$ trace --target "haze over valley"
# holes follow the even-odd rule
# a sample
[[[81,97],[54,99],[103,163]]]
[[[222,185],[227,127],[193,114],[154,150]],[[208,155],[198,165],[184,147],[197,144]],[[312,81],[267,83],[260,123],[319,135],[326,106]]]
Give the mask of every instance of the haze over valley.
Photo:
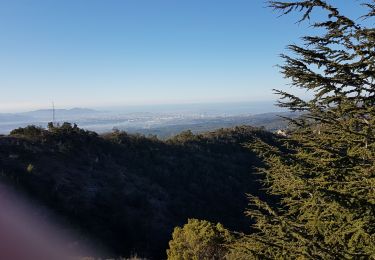
[[[53,110],[52,108],[18,113],[0,113],[0,134],[7,134],[12,130],[16,128],[31,125],[46,127],[48,123],[53,121],[55,115],[55,123],[71,122],[76,124],[82,128],[100,133],[109,132],[115,129],[135,133],[156,135],[161,138],[169,137],[186,130],[191,130],[196,133],[226,127],[232,127],[238,125],[248,125],[264,127],[268,130],[273,131],[277,129],[286,127],[286,122],[282,120],[279,116],[291,116],[291,112],[286,112],[275,106],[270,102],[243,102],[239,103],[186,104],[176,105],[134,106],[123,107],[91,109],[85,108],[57,109]]]

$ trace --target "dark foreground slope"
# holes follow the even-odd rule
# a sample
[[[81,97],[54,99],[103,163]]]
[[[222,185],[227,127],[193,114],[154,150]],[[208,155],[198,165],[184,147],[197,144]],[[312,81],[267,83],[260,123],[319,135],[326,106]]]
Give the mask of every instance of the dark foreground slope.
[[[31,127],[14,130],[10,136],[0,137],[0,170],[2,181],[10,184],[54,211],[84,236],[93,238],[101,243],[115,255],[128,255],[135,252],[153,259],[163,258],[173,228],[186,222],[188,218],[206,219],[215,222],[220,222],[232,230],[247,231],[249,223],[243,212],[247,204],[245,193],[260,194],[260,188],[254,168],[261,163],[254,153],[243,147],[244,142],[252,142],[256,136],[272,143],[275,139],[272,134],[250,127],[238,127],[197,135],[185,132],[167,141],[161,141],[155,138],[116,132],[100,136],[95,133],[82,130],[65,123],[62,127],[53,127],[48,130]]]

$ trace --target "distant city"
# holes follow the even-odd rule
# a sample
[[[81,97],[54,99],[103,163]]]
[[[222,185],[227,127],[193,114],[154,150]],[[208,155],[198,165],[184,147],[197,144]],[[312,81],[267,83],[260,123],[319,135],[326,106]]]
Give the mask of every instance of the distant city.
[[[69,122],[76,123],[79,127],[101,133],[113,131],[113,128],[131,133],[138,133],[148,135],[156,135],[161,138],[165,138],[176,134],[185,130],[191,130],[194,132],[208,131],[224,127],[230,127],[238,125],[248,125],[264,127],[268,130],[274,131],[280,128],[286,127],[286,122],[278,115],[287,116],[293,116],[290,112],[286,112],[269,102],[246,102],[241,103],[188,104],[180,105],[131,106],[94,109],[84,108],[60,109],[55,109],[55,123]],[[7,134],[12,130],[19,127],[23,127],[30,124],[39,126],[46,127],[47,123],[53,121],[53,109],[51,108],[19,113],[0,113],[0,134]]]

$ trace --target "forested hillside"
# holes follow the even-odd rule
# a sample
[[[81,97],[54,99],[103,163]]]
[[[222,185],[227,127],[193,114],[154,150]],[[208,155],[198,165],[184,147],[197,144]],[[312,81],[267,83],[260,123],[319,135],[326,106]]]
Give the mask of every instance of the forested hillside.
[[[257,180],[260,176],[252,173],[261,163],[258,157],[244,146],[257,138],[272,145],[276,144],[275,136],[271,133],[247,126],[219,130],[196,135],[186,131],[166,141],[161,141],[154,137],[146,137],[117,131],[102,135],[80,129],[76,126],[66,123],[61,126],[49,125],[49,130],[32,126],[16,129],[8,136],[0,137],[0,170],[3,181],[26,193],[28,197],[35,199],[55,212],[82,234],[82,236],[92,238],[104,246],[115,256],[126,256],[133,253],[154,259],[163,258],[174,227],[186,223],[188,218],[206,219],[215,222],[219,221],[232,230],[249,231],[250,223],[243,213],[248,203],[245,193],[249,193],[264,198]]]

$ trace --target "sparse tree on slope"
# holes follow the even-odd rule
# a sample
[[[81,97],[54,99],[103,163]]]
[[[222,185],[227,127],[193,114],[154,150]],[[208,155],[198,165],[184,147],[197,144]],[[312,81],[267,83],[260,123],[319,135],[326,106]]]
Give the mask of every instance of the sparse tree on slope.
[[[234,245],[232,252],[239,259],[375,259],[375,31],[373,27],[375,12],[375,0],[363,5],[365,15],[359,19],[353,20],[341,14],[339,10],[326,1],[314,0],[284,2],[270,1],[271,7],[285,14],[295,11],[301,12],[302,16],[301,21],[310,20],[310,15],[319,9],[326,14],[326,20],[313,22],[312,27],[318,29],[321,35],[303,37],[304,45],[288,45],[290,55],[282,55],[285,61],[281,71],[294,87],[306,89],[314,93],[312,100],[306,100],[282,91],[275,91],[281,96],[280,106],[305,113],[301,119],[292,121],[296,130],[285,140],[285,148],[288,152],[278,150],[260,142],[254,147],[265,159],[267,166],[264,171],[269,192],[280,197],[281,201],[278,207],[271,207],[257,198],[251,196],[252,206],[246,213],[254,219],[257,232],[244,238]],[[360,4],[356,1],[345,1],[345,4]]]

